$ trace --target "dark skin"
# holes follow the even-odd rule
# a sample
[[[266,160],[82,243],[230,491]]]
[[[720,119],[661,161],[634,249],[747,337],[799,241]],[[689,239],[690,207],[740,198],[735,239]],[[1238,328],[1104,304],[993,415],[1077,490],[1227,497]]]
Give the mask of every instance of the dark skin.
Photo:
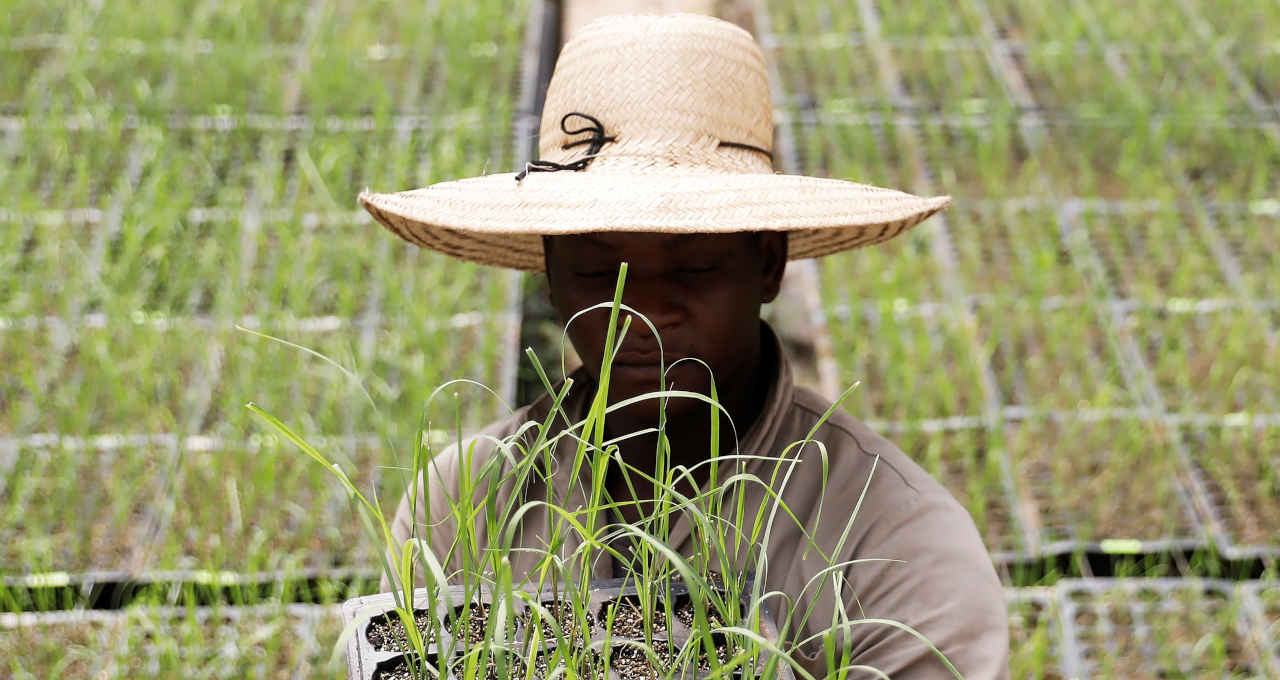
[[[732,451],[730,417],[740,437],[759,416],[772,374],[772,358],[761,350],[760,305],[777,297],[787,258],[786,233],[767,232],[702,235],[678,235],[638,232],[605,232],[544,238],[551,302],[564,324],[579,310],[613,299],[619,264],[628,262],[623,302],[646,316],[658,330],[664,352],[667,388],[710,394],[710,379],[706,367],[689,360],[670,366],[678,358],[695,357],[710,365],[721,404],[729,412],[721,420],[721,452]],[[659,389],[658,343],[641,319],[633,319],[622,347],[611,368],[609,404]],[[666,411],[672,465],[693,466],[707,459],[711,434],[708,405],[695,399],[670,399]],[[585,313],[569,326],[569,336],[592,378],[598,382],[609,316],[608,308]],[[646,400],[610,414],[605,427],[609,438],[658,425],[659,400]],[[655,466],[656,434],[623,440],[619,454],[629,464],[652,475]],[[609,492],[615,499],[631,497],[618,468],[610,469]],[[623,519],[634,523],[646,514],[642,503],[622,506]],[[654,489],[633,474],[630,479],[638,498],[652,498]],[[705,465],[698,469],[694,483],[705,484],[709,471]]]

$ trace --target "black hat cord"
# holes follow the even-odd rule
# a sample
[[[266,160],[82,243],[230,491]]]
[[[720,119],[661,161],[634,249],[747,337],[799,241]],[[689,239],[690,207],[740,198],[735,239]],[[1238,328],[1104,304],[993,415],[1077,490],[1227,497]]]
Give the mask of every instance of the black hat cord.
[[[569,112],[560,120],[560,126],[565,135],[574,136],[585,133],[591,133],[590,137],[566,143],[560,148],[567,149],[585,144],[589,145],[587,152],[584,156],[572,162],[564,164],[545,160],[536,160],[527,162],[524,169],[515,176],[516,183],[520,182],[531,172],[551,172],[565,170],[577,171],[584,170],[599,153],[605,143],[617,141],[615,136],[606,136],[602,122],[591,115],[579,112]],[[759,147],[743,143],[721,141],[718,146],[745,149],[761,153],[773,160],[771,152]],[[573,130],[568,129],[568,120],[575,116],[585,119],[591,124]]]

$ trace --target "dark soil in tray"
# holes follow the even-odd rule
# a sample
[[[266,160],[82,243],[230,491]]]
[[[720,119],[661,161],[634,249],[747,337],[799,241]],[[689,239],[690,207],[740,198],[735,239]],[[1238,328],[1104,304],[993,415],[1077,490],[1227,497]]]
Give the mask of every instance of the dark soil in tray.
[[[553,673],[558,673],[558,677],[563,678],[572,677],[563,667],[565,663],[563,659],[556,657],[554,651],[546,651],[537,654],[534,661],[533,678],[540,680],[550,677]],[[584,680],[605,680],[608,676],[608,671],[599,655],[592,654],[587,656],[586,662],[580,665],[572,676]]]
[[[407,655],[402,655],[380,663],[374,671],[371,680],[415,680],[412,666]],[[431,665],[438,668],[437,658],[433,653],[426,658]]]
[[[599,618],[601,626],[607,625],[612,615],[612,634],[616,637],[641,638],[645,635],[645,620],[640,600],[637,596],[626,596],[604,603],[600,609]],[[650,619],[652,633],[661,633],[666,631],[665,610],[663,603],[657,602],[653,608],[653,613]]]
[[[399,617],[392,611],[382,616],[371,619],[366,632],[366,638],[376,651],[410,651],[412,646],[408,640],[405,628]],[[433,617],[429,611],[419,609],[414,611],[415,622],[417,627],[424,639],[424,643],[429,645],[432,641]]]
[[[1117,590],[1081,596],[1073,619],[1084,657],[1097,675],[1108,677],[1255,677],[1261,671],[1256,649],[1239,629],[1241,611],[1227,593],[1210,589],[1180,588],[1169,590],[1143,588],[1132,594]]]
[[[488,604],[474,603],[468,606],[455,607],[450,617],[451,628],[456,639],[461,642],[475,644],[482,642],[486,639],[489,613],[491,608]]]
[[[667,671],[671,667],[672,658],[668,648],[665,644],[657,644],[654,650],[658,656],[658,663],[657,668],[644,650],[630,646],[623,646],[617,647],[613,650],[610,665],[621,680],[653,680],[671,674]]]
[[[742,651],[741,645],[727,636],[717,634],[712,636],[716,657],[720,665],[725,664],[737,654]],[[709,672],[713,666],[705,649],[704,648],[698,656],[698,669],[702,672]]]
[[[674,613],[677,620],[692,631],[695,627],[696,613],[695,606],[687,595],[677,599]],[[711,629],[719,628],[725,625],[726,618],[720,610],[708,601],[706,608],[707,622]]]
[[[574,613],[573,605],[569,601],[558,600],[539,603],[547,610],[555,621],[554,625],[532,609],[527,609],[520,615],[520,623],[529,635],[535,618],[540,626],[542,636],[544,640],[553,640],[558,639],[557,626],[560,633],[567,639],[577,644],[582,642],[584,637]],[[587,635],[594,634],[599,628],[599,623],[591,613],[586,612]]]

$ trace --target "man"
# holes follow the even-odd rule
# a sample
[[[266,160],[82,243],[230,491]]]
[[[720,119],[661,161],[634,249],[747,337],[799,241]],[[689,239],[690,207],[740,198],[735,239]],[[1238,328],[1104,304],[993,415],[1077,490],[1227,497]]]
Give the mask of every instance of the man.
[[[606,18],[583,28],[563,49],[547,93],[540,139],[541,159],[518,173],[473,178],[395,194],[362,194],[359,201],[386,227],[411,242],[476,262],[546,272],[554,305],[584,363],[558,405],[551,395],[488,427],[466,447],[441,452],[426,469],[427,495],[402,501],[393,528],[398,539],[423,535],[439,560],[458,567],[458,517],[450,515],[448,500],[485,492],[488,481],[498,481],[501,499],[553,497],[572,511],[586,501],[579,485],[596,485],[618,502],[609,521],[652,530],[659,504],[652,498],[713,492],[726,476],[713,477],[708,460],[740,451],[734,470],[771,484],[741,484],[733,497],[750,511],[784,507],[788,517],[772,523],[757,561],[717,566],[755,571],[765,585],[811,613],[800,633],[820,632],[841,613],[853,620],[840,638],[853,663],[875,668],[893,677],[951,677],[937,650],[969,678],[1007,677],[1007,627],[1002,589],[971,519],[942,487],[887,441],[819,396],[792,384],[789,364],[771,330],[760,321],[760,305],[776,297],[787,259],[813,257],[888,240],[946,206],[949,197],[925,198],[838,180],[780,175],[771,172],[772,110],[762,54],[747,32],[725,22],[694,15]],[[476,555],[502,545],[516,581],[531,577],[538,551],[572,549],[545,543],[553,517],[545,506],[535,506],[499,537],[480,520],[464,534]],[[529,422],[552,423],[547,436],[558,434],[550,472],[514,483],[485,476],[500,442],[525,441]],[[611,408],[595,435],[617,443],[615,460],[599,470],[602,480],[568,468],[589,432],[571,428],[604,405]],[[622,317],[633,317],[617,353],[605,362],[612,310],[595,306],[612,299],[622,263],[626,264]],[[698,553],[706,539],[699,522],[677,516],[662,537],[681,556]],[[717,397],[723,414],[715,421],[697,397],[642,398],[663,387]],[[595,577],[607,577],[626,569],[625,549],[591,565]],[[805,669],[820,677],[825,661],[808,646],[797,653]],[[651,482],[653,472],[683,466],[690,474],[668,485]],[[937,651],[902,629],[918,631]]]

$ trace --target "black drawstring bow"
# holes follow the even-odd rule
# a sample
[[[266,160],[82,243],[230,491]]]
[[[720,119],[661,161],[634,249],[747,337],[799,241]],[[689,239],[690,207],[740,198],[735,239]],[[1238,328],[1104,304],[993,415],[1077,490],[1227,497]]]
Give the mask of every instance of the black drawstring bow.
[[[563,164],[545,160],[538,160],[527,162],[525,168],[514,177],[517,182],[523,180],[530,172],[555,171],[565,170],[578,171],[584,170],[597,155],[605,143],[617,141],[615,136],[606,136],[602,122],[590,115],[579,112],[570,112],[561,118],[560,127],[566,135],[573,136],[585,133],[592,133],[589,138],[581,139],[563,144],[561,148],[567,149],[589,143],[587,153],[576,161]],[[718,146],[745,149],[761,153],[772,160],[771,151],[744,143],[720,141]],[[568,121],[574,115],[588,120],[591,125],[572,130],[568,130]]]
[[[615,136],[606,136],[603,124],[593,116],[579,112],[569,112],[561,119],[560,126],[565,135],[573,136],[590,132],[591,137],[570,142],[562,145],[562,149],[567,149],[584,144],[589,144],[587,154],[575,161],[563,164],[545,160],[537,160],[526,163],[525,169],[514,177],[518,183],[530,172],[567,170],[578,171],[585,169],[598,153],[606,142],[617,141]],[[572,130],[567,129],[568,121],[574,115],[588,120],[591,125]]]

